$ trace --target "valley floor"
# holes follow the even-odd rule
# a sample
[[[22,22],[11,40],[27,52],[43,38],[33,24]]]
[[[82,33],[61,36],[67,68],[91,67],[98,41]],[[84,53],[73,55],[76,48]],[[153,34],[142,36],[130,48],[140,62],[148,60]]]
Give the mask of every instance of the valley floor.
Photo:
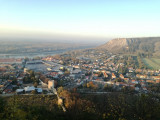
[[[160,69],[160,59],[156,58],[144,58],[142,59],[145,65],[147,65],[148,68],[153,69]]]

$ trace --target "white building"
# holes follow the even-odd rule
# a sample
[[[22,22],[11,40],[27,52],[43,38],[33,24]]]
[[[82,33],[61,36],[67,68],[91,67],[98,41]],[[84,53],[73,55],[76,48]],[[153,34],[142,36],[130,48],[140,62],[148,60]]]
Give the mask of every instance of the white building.
[[[23,93],[24,89],[17,89],[16,92],[18,94]]]
[[[42,91],[42,88],[36,88],[36,89],[38,93],[42,93],[43,89]]]
[[[50,80],[49,82],[48,80],[48,89],[50,89],[54,88],[54,80]]]
[[[26,91],[24,92],[29,93],[35,90],[39,93],[42,93],[43,89],[42,91],[42,88],[36,88],[33,86],[28,86],[23,89]]]
[[[28,86],[24,88],[25,92],[28,93],[26,92],[30,92],[36,89],[35,88],[34,86]]]
[[[24,68],[24,73],[25,73],[29,70],[27,68]]]

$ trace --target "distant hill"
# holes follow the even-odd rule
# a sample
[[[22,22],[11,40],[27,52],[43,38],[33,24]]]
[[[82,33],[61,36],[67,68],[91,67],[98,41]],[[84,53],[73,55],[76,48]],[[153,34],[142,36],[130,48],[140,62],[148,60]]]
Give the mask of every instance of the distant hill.
[[[160,56],[160,37],[146,37],[142,38],[122,38],[114,39],[109,41],[105,44],[104,44],[100,46],[96,48],[98,49],[105,49],[113,53],[142,53],[146,54],[146,53],[154,55],[156,55]]]

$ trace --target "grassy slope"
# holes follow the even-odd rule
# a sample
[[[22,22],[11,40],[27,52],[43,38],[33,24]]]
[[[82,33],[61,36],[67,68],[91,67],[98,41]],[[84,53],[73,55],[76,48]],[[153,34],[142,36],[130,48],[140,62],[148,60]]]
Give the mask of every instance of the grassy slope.
[[[145,64],[146,64],[148,68],[153,69],[160,69],[160,59],[154,58],[143,58],[144,65]]]

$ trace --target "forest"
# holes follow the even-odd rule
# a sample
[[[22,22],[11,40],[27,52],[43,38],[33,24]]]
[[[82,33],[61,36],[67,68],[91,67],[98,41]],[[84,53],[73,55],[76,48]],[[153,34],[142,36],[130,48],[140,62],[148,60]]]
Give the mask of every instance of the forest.
[[[55,95],[28,95],[30,96],[24,95],[17,95],[10,97],[0,97],[0,119],[3,120],[159,120],[160,118],[160,97],[159,95],[147,94],[149,95],[143,94],[140,95],[136,94],[113,93],[111,94],[80,94],[76,92],[76,89],[71,92],[70,92],[62,88],[58,90],[59,94],[64,97],[64,104],[67,110],[66,112],[63,112],[60,106],[57,105],[57,99]]]
[[[128,39],[130,38],[127,39],[128,43],[128,49],[123,49],[123,52],[132,53],[130,54],[135,53],[137,53],[139,56],[144,57],[148,57],[157,56],[155,57],[159,56],[159,51],[160,51],[159,47],[160,43],[159,45],[160,40],[159,37],[152,37],[154,38],[149,37],[147,38],[132,38]]]

